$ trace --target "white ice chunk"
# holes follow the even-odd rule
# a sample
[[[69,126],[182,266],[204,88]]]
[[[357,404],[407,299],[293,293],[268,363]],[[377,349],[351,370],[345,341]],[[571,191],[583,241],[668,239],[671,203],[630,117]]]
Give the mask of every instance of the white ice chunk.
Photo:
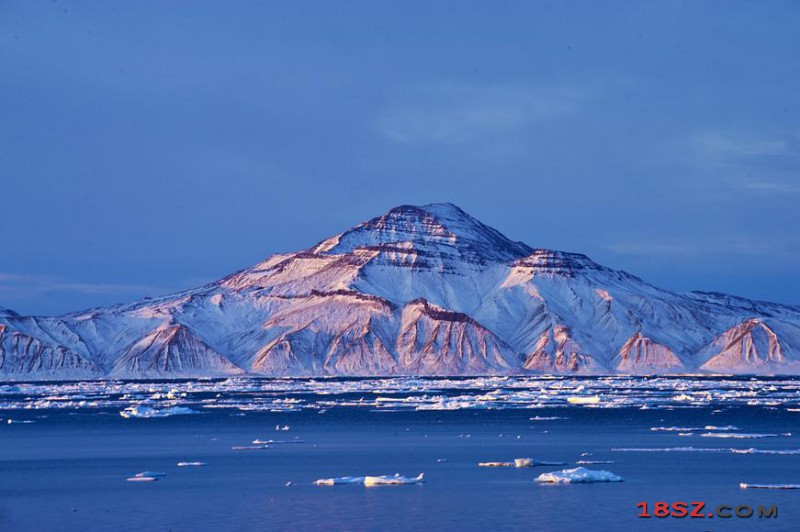
[[[743,489],[800,489],[800,484],[754,484],[740,483],[740,488]]]
[[[568,403],[573,404],[596,404],[600,402],[600,397],[596,395],[592,396],[572,396],[567,398]]]
[[[721,438],[734,439],[753,439],[769,437],[777,437],[777,434],[756,434],[734,433],[715,433],[710,432],[699,435],[705,437]]]
[[[614,482],[622,482],[622,478],[608,471],[600,470],[592,470],[581,467],[570,469],[540,474],[534,481],[538,483],[553,483],[557,484],[570,483]]]
[[[324,479],[319,479],[313,482],[315,485],[324,486],[330,486],[344,484],[363,484],[365,477],[358,477],[346,476],[344,477],[339,477]]]
[[[130,477],[126,479],[127,481],[132,482],[149,482],[156,481],[159,479],[156,477],[143,477],[133,476],[135,477]]]
[[[145,471],[136,474],[135,477],[138,477],[143,478],[141,477],[150,478],[161,477],[166,476],[166,473],[162,472],[150,471]]]
[[[364,477],[364,485],[367,487],[387,485],[415,484],[424,482],[424,473],[420,473],[417,477],[404,477],[398,474],[391,476],[386,475],[382,476],[368,476]]]
[[[765,454],[788,455],[796,455],[800,454],[800,449],[778,449],[774,450],[764,449],[749,448],[747,449],[731,449],[731,452],[735,454]]]
[[[416,477],[404,477],[399,474],[391,475],[354,477],[349,476],[315,480],[314,484],[320,486],[329,486],[345,484],[362,484],[367,487],[386,485],[391,485],[414,484],[424,482],[424,474],[422,473]]]
[[[196,461],[194,462],[178,462],[177,465],[179,467],[196,467],[209,465],[207,463],[203,462]]]
[[[196,414],[197,412],[187,407],[174,406],[165,409],[159,410],[143,405],[134,405],[127,408],[120,412],[120,415],[124,418],[159,418],[179,415]]]

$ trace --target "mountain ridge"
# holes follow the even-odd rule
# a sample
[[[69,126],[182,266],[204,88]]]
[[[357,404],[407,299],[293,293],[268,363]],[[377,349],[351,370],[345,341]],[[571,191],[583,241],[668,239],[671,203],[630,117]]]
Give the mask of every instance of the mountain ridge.
[[[440,203],[420,206],[402,205],[298,252],[275,254],[258,263],[200,287],[168,295],[56,316],[23,316],[0,308],[0,380],[42,380],[64,378],[146,378],[244,375],[305,376],[330,375],[439,375],[551,373],[800,373],[800,306],[763,302],[712,292],[676,293],[653,286],[631,273],[602,266],[583,254],[536,248],[511,240],[452,204]]]

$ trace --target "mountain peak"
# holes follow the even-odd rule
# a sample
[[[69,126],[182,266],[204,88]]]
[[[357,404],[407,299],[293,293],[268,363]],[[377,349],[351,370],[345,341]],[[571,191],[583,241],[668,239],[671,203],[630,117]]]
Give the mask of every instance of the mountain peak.
[[[528,245],[510,240],[495,229],[480,222],[452,203],[433,203],[424,206],[402,205],[391,209],[384,214],[362,223],[315,246],[312,251],[319,254],[337,254],[348,253],[360,248],[376,248],[405,244],[420,254],[458,258],[470,262],[483,263],[493,261],[512,261],[532,252]]]

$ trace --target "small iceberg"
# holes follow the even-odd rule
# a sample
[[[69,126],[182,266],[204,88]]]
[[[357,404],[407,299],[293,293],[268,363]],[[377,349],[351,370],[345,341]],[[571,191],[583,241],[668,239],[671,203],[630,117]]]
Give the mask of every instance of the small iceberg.
[[[347,484],[362,484],[367,487],[390,485],[394,485],[415,484],[424,482],[424,473],[420,473],[417,477],[404,477],[399,474],[391,475],[354,477],[350,476],[323,479],[319,479],[314,482],[314,485],[323,486],[329,486]]]
[[[207,463],[203,462],[196,461],[194,462],[179,462],[177,463],[177,467],[197,467],[209,465]]]
[[[159,410],[143,405],[136,405],[134,406],[130,406],[120,412],[121,416],[126,419],[133,418],[160,418],[178,415],[198,414],[197,412],[187,407],[183,407],[177,406]]]
[[[622,482],[622,478],[608,471],[600,470],[592,470],[581,467],[570,469],[540,474],[533,482],[540,483],[551,483],[555,484],[578,483],[611,482]]]
[[[740,489],[800,489],[800,484],[754,484],[740,483]]]
[[[32,424],[37,422],[33,420],[22,420],[8,419],[6,424]]]
[[[126,479],[129,482],[151,482],[156,481],[159,479],[156,477],[143,477],[133,476],[135,477],[130,477]]]

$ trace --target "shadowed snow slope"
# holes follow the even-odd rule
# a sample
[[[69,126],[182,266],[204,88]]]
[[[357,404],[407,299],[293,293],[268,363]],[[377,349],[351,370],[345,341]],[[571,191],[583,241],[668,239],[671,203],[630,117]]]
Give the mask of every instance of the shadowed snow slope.
[[[57,317],[25,317],[0,308],[0,379],[137,378],[226,375],[244,373],[283,376],[326,375],[435,375],[541,373],[673,373],[703,371],[713,373],[800,373],[800,307],[753,301],[717,293],[674,293],[655,287],[630,274],[598,265],[584,255],[529,247],[509,239],[450,204],[398,207],[301,252],[275,255],[258,264],[203,287],[168,296]]]

